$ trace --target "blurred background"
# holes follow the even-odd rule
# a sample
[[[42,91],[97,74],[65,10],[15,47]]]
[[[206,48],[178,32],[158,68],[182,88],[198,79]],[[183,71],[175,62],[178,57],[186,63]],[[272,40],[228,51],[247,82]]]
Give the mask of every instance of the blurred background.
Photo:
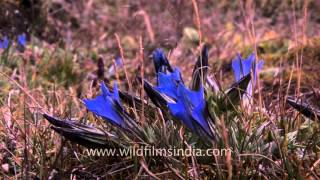
[[[115,35],[116,33],[120,37],[125,55],[125,60],[128,67],[132,64],[134,68],[128,70],[135,71],[137,62],[139,58],[139,40],[141,36],[146,60],[154,48],[160,47],[170,51],[170,58],[173,65],[183,65],[182,70],[186,74],[191,73],[189,70],[195,61],[199,43],[198,28],[198,18],[195,13],[195,9],[192,1],[180,0],[174,1],[168,0],[142,1],[118,0],[120,1],[84,0],[73,1],[63,0],[50,0],[46,1],[34,0],[2,0],[0,10],[0,35],[5,36],[15,36],[21,33],[27,33],[27,40],[55,49],[59,48],[69,51],[77,51],[81,57],[77,57],[75,61],[85,68],[93,69],[94,64],[101,56],[106,65],[112,64],[112,59],[119,57],[119,50]],[[198,0],[197,4],[199,11],[199,17],[202,36],[201,41],[209,44],[210,48],[209,54],[211,67],[214,72],[221,70],[229,71],[227,64],[238,51],[246,55],[257,50],[262,55],[271,52],[273,56],[277,53],[282,53],[306,43],[319,35],[320,11],[320,1],[314,0],[293,0],[279,1],[273,0],[249,1],[220,1]],[[150,65],[151,61],[145,60],[146,67]],[[146,68],[147,74],[150,68]]]

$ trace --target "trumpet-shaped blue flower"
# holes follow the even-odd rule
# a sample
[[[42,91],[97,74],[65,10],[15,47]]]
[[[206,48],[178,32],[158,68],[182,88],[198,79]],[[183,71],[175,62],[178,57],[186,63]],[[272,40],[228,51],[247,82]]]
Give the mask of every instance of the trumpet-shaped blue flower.
[[[152,57],[153,59],[156,72],[156,73],[163,72],[161,73],[166,73],[167,71],[172,72],[173,70],[170,65],[168,60],[163,50],[159,48],[155,50],[154,50],[152,54]]]
[[[246,59],[242,59],[242,58],[238,53],[237,56],[232,62],[232,67],[234,72],[235,80],[238,81],[243,77],[249,74],[252,68],[253,74],[253,81],[250,81],[250,82],[247,89],[247,92],[251,97],[252,93],[252,88],[255,83],[257,76],[257,70],[258,70],[262,69],[264,62],[263,60],[259,60],[256,64],[255,61],[255,56],[256,55],[252,54]]]
[[[17,40],[18,44],[22,46],[23,48],[26,44],[26,40],[27,42],[26,38],[26,34],[24,33],[19,35],[18,34]]]
[[[254,74],[254,78],[255,80],[257,75],[256,73],[258,69],[262,69],[264,62],[263,60],[259,60],[257,64],[253,67],[255,59],[255,55],[253,54],[252,54],[246,59],[242,59],[242,58],[238,53],[237,56],[232,62],[232,67],[234,72],[235,78],[236,81],[240,80],[243,77],[250,73],[251,69],[252,69]]]
[[[171,113],[175,118],[179,119],[190,129],[194,132],[201,136],[205,133],[206,134],[210,136],[212,135],[207,121],[204,115],[205,107],[204,90],[201,86],[199,91],[192,91],[187,88],[184,84],[180,83],[178,84],[177,93],[177,99],[175,103],[168,103],[168,107]]]
[[[167,102],[167,106],[174,117],[182,121],[182,123],[186,125],[189,129],[201,136],[205,133],[211,137],[211,132],[207,121],[204,115],[205,106],[204,91],[203,87],[201,86],[199,91],[193,91],[188,89],[182,82],[180,73],[179,69],[175,68],[173,72],[166,74],[162,73],[158,73],[158,82],[159,86],[156,87],[156,90],[162,94],[172,99],[172,101]]]
[[[0,40],[0,49],[7,49],[9,46],[9,40],[7,36],[6,36],[2,39],[4,40]]]
[[[123,66],[121,57],[118,56],[115,58],[115,62],[118,67],[122,67]]]
[[[116,82],[114,85],[113,93],[110,92],[104,83],[101,83],[101,90],[102,94],[91,100],[87,99],[83,100],[88,110],[108,121],[120,127],[125,127],[123,116],[121,114],[124,110],[121,104]]]
[[[175,68],[174,71],[174,72],[166,74],[165,74],[161,72],[158,73],[158,85],[156,88],[158,91],[173,99],[177,99],[177,91],[178,83],[182,81],[179,69]]]

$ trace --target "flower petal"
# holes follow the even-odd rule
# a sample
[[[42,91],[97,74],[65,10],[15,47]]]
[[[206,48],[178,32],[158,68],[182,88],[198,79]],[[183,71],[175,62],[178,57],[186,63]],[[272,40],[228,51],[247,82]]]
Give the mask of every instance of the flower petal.
[[[158,85],[156,88],[159,92],[164,94],[169,97],[175,99],[177,99],[177,91],[178,83],[181,82],[181,77],[180,73],[178,69],[175,69],[173,73],[166,74],[159,72],[158,75]]]
[[[83,100],[88,110],[108,121],[120,127],[124,127],[124,121],[122,116],[120,113],[121,109],[118,109],[115,103],[119,103],[121,105],[120,100],[119,102],[119,97],[116,84],[115,83],[114,92],[112,95],[104,83],[101,83],[101,88],[102,94],[91,100],[87,99]]]
[[[169,109],[174,117],[181,120],[189,129],[201,136],[205,134],[211,136],[212,134],[209,127],[208,123],[204,115],[205,103],[204,94],[204,90],[201,86],[199,91],[192,91],[185,87],[185,85],[181,83],[179,83],[178,88],[178,95],[177,102],[175,103],[169,103],[168,105]]]
[[[156,73],[161,72],[166,73],[167,69],[170,72],[174,71],[173,70],[170,65],[168,60],[163,50],[159,48],[157,48],[157,49],[153,51],[152,56],[153,59],[156,72]]]
[[[7,36],[5,36],[2,41],[0,39],[0,49],[7,49],[9,46],[9,40]]]
[[[24,33],[19,35],[18,36],[17,41],[20,45],[24,47],[26,44],[26,34]]]
[[[257,70],[262,69],[264,62],[263,60],[259,60],[258,63],[255,63],[255,54],[253,53],[246,59],[242,59],[240,55],[238,54],[236,58],[232,61],[232,66],[234,73],[234,74],[236,81],[238,81],[243,77],[249,74],[250,74],[251,68],[253,72],[253,80],[249,82],[246,92],[247,92],[247,97],[251,98],[252,96],[252,90],[254,85],[257,78]]]

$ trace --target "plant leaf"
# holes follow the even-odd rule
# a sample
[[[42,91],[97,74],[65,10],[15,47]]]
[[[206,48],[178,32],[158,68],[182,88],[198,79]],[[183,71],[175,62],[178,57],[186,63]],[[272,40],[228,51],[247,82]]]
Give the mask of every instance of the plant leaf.
[[[208,49],[207,45],[204,45],[196,63],[193,70],[192,79],[190,89],[197,91],[201,88],[200,87],[206,80],[208,68]],[[202,77],[202,81],[201,79]]]
[[[299,100],[295,100],[291,98],[287,98],[287,100],[286,100],[288,104],[297,110],[302,114],[307,117],[313,120],[317,120],[316,119],[320,120],[320,110],[313,107],[309,104],[300,100],[300,103]]]
[[[226,94],[223,100],[227,108],[231,107],[229,106],[234,106],[238,104],[240,102],[241,98],[241,97],[246,91],[249,83],[251,79],[251,75],[249,74],[247,74],[247,75],[243,77],[238,81],[231,85],[231,87],[227,90],[225,94]]]
[[[104,148],[112,146],[114,144],[111,144],[110,138],[115,137],[115,136],[111,134],[90,126],[82,124],[76,121],[67,120],[63,120],[56,117],[51,116],[47,114],[43,114],[43,117],[49,121],[53,126],[51,128],[62,136],[74,143],[90,148]]]

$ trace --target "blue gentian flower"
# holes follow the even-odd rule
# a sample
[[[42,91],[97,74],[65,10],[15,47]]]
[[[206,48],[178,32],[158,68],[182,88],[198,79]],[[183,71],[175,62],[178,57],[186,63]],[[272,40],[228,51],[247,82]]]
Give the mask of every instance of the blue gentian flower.
[[[84,100],[85,105],[89,111],[93,112],[95,115],[99,116],[108,121],[120,127],[125,127],[124,120],[123,116],[121,114],[124,110],[120,101],[119,95],[116,82],[114,85],[113,92],[113,93],[110,92],[104,83],[101,83],[101,90],[102,94],[91,100],[87,99]]]
[[[254,68],[252,67],[255,61],[255,56],[256,55],[252,54],[246,59],[242,59],[242,58],[238,53],[237,56],[232,62],[232,67],[234,72],[235,80],[237,81],[241,79],[243,77],[250,73],[251,69],[253,70],[254,76],[254,80],[255,80],[257,75],[256,72],[258,69],[262,69],[264,62],[263,60],[259,60],[257,64],[256,64]]]
[[[22,46],[23,47],[25,47],[27,39],[26,41],[26,34],[24,33],[19,35],[18,34],[17,40],[18,44]]]
[[[177,93],[177,99],[175,103],[168,103],[168,107],[171,113],[175,118],[179,119],[191,130],[201,136],[205,134],[210,136],[211,138],[212,134],[207,121],[204,115],[205,107],[204,90],[202,86],[201,86],[199,91],[192,91],[187,88],[184,84],[180,83],[178,84]]]
[[[0,49],[7,49],[9,46],[9,40],[7,36],[6,36],[2,39],[4,40],[0,40]]]
[[[168,60],[163,50],[159,48],[157,48],[157,49],[153,51],[152,56],[153,59],[156,72],[156,73],[163,72],[161,73],[166,73],[167,71],[172,72],[173,72],[173,70],[170,65]]]
[[[27,39],[26,41],[26,34],[24,33],[19,35],[18,34],[17,41],[17,46],[18,50],[23,51],[25,47]],[[7,49],[9,46],[9,40],[7,36],[6,36],[2,39],[4,40],[0,40],[0,49]]]
[[[234,72],[235,80],[238,81],[243,77],[249,74],[250,74],[251,68],[253,72],[253,81],[250,81],[247,88],[246,92],[250,99],[252,96],[252,89],[255,84],[255,83],[257,76],[257,70],[258,70],[262,69],[264,62],[263,60],[259,60],[256,64],[255,61],[255,54],[251,54],[247,59],[242,59],[242,58],[238,53],[237,56],[232,62],[232,67]]]
[[[179,82],[182,82],[180,72],[178,68],[175,68],[173,73],[165,74],[161,72],[158,73],[158,85],[156,88],[158,91],[173,99],[177,99],[177,86]]]
[[[158,75],[159,85],[155,89],[163,95],[171,98],[172,100],[167,102],[167,106],[174,117],[180,120],[191,130],[201,136],[203,136],[204,133],[211,136],[211,132],[207,121],[204,115],[205,104],[204,94],[204,90],[202,86],[201,86],[199,91],[193,91],[188,89],[183,83],[181,79],[181,75],[179,69],[175,68],[173,72],[166,74],[159,72]]]
[[[157,82],[158,86],[154,87],[149,83],[145,80],[144,87],[148,95],[151,99],[154,104],[160,108],[168,108],[173,117],[179,120],[189,129],[201,137],[212,137],[212,133],[210,129],[209,125],[205,116],[205,108],[206,104],[204,96],[204,90],[201,84],[198,91],[193,91],[187,88],[183,82],[180,72],[178,68],[172,69],[162,49],[156,49],[153,53],[153,58],[155,67],[157,74]]]
[[[117,66],[122,67],[122,61],[121,56],[120,58],[119,56],[115,58],[115,62]]]

